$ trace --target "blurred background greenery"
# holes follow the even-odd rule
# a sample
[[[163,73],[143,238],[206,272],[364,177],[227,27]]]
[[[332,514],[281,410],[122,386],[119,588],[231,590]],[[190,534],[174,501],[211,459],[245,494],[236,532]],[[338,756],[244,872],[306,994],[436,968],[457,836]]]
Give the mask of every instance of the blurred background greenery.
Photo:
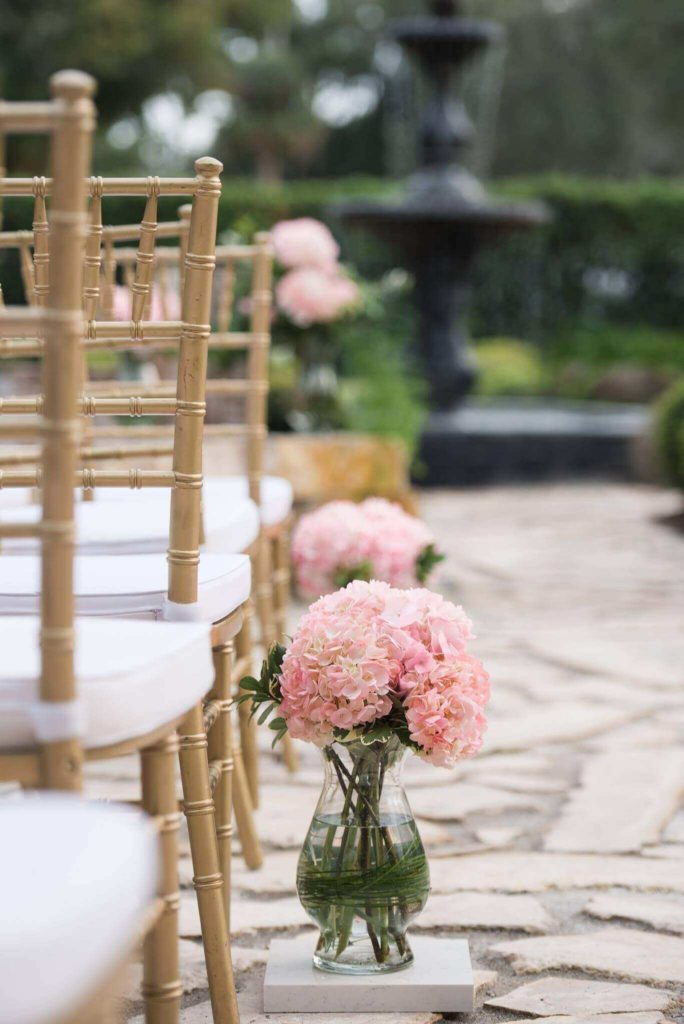
[[[339,375],[335,408],[320,413],[319,424],[414,437],[422,414],[422,391],[404,351],[412,330],[409,280],[394,288],[392,257],[365,236],[344,232],[329,211],[334,199],[355,194],[390,194],[415,164],[414,129],[421,88],[398,48],[382,33],[389,19],[424,9],[419,0],[61,0],[0,0],[0,77],[5,98],[43,96],[47,75],[65,65],[82,67],[98,77],[100,123],[95,164],[99,173],[184,173],[198,154],[209,150],[223,160],[226,170],[220,225],[225,236],[244,237],[281,219],[309,215],[326,221],[342,243],[343,257],[364,286],[363,309],[328,330]],[[684,4],[677,0],[488,0],[464,2],[465,13],[501,20],[508,38],[468,71],[463,88],[476,131],[470,164],[496,194],[545,199],[554,216],[547,227],[483,255],[478,265],[471,327],[480,356],[480,394],[649,401],[684,373],[684,196],[681,100],[683,85]],[[274,363],[274,425],[288,426],[293,417],[281,392],[293,390],[284,345]],[[35,165],[31,139],[18,139],[7,155],[10,174]],[[127,221],[136,213],[124,200],[107,208],[113,220]],[[7,205],[6,227],[17,225],[26,213]]]

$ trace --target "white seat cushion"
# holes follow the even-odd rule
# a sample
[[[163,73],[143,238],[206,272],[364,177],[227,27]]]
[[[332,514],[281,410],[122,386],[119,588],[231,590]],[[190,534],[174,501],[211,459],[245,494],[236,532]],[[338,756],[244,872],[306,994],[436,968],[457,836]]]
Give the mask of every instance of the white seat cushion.
[[[0,489],[0,508],[24,506],[34,502],[36,493],[34,489],[22,487],[20,488],[6,488]]]
[[[157,841],[151,822],[139,813],[107,805],[92,805],[72,795],[40,794],[17,800],[4,800],[0,806],[0,952],[1,1019],[10,1024],[45,1024],[70,1017],[111,977],[123,955],[134,946],[146,910],[156,895],[158,854]]]
[[[77,689],[83,721],[83,741],[86,748],[91,749],[141,737],[178,718],[193,707],[211,688],[213,680],[210,628],[206,623],[151,622],[122,619],[80,618],[76,620],[76,663]],[[45,706],[38,700],[40,663],[38,642],[39,620],[33,616],[2,616],[0,622],[0,749],[16,749],[34,745],[41,730]]]
[[[233,514],[232,510],[243,502],[249,501],[249,488],[247,476],[236,476],[216,477],[210,476],[204,478],[203,495],[207,519],[207,535],[214,533],[221,519],[226,514]],[[263,476],[261,484],[261,519],[266,526],[273,526],[285,519],[291,511],[293,502],[293,493],[291,483],[283,477]],[[127,490],[118,488],[99,488],[94,502],[106,500],[117,501],[130,500],[131,496]],[[149,497],[159,499],[167,496],[163,490],[148,489],[144,492],[145,498]],[[229,550],[239,550],[234,547]]]
[[[286,519],[291,511],[293,502],[293,493],[291,483],[283,477],[263,476],[261,484],[261,518],[264,526],[274,526]],[[205,501],[209,506],[213,505],[223,509],[230,508],[233,504],[247,499],[249,494],[248,479],[244,476],[230,476],[226,477],[208,477],[205,481],[204,487]],[[211,540],[211,530],[207,529],[208,540]]]
[[[76,509],[76,529],[78,549],[89,554],[128,553],[165,553],[169,543],[169,519],[170,491],[166,489],[153,489],[132,493],[127,489],[103,489],[93,501],[79,503]],[[247,550],[257,537],[259,530],[259,515],[256,505],[247,498],[232,502],[216,502],[204,499],[204,524],[206,537],[211,539],[210,550],[226,553],[238,553]],[[33,505],[20,508],[0,509],[0,522],[37,522],[41,515],[40,506]],[[37,541],[32,538],[10,538],[3,542],[3,551],[7,553],[25,552],[37,549]]]
[[[77,615],[128,615],[175,619],[182,618],[209,623],[216,622],[238,609],[249,597],[251,586],[251,566],[249,556],[205,554],[200,558],[198,600],[183,612],[185,606],[170,605],[167,601],[168,565],[164,554],[116,555],[80,555],[76,556],[74,589]],[[0,614],[37,614],[39,609],[40,559],[37,554],[24,554],[9,558],[0,558]]]

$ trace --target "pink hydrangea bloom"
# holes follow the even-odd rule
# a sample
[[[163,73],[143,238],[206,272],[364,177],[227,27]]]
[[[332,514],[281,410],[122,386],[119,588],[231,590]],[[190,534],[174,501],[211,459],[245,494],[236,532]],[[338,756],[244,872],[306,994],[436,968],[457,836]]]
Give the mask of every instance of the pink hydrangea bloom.
[[[335,589],[335,574],[341,568],[358,567],[362,559],[358,542],[363,526],[362,516],[359,505],[349,501],[333,501],[303,516],[298,523],[293,536],[292,553],[299,591],[305,596],[314,597],[327,593]]]
[[[451,767],[460,760],[475,755],[481,747],[486,723],[483,706],[465,694],[458,668],[453,673],[444,665],[430,675],[423,676],[411,690],[405,700],[406,715],[412,740],[420,745],[427,760],[440,767]]]
[[[271,239],[275,256],[279,263],[288,268],[307,267],[315,267],[329,270],[335,266],[339,253],[339,247],[329,229],[320,221],[307,217],[281,221],[275,225],[271,232]]]
[[[335,588],[337,574],[352,571],[365,565],[369,567],[371,576],[399,588],[415,586],[418,582],[416,574],[416,560],[423,550],[434,541],[434,537],[423,521],[405,512],[399,505],[383,499],[373,498],[358,504],[348,501],[331,502],[302,517],[295,531],[293,539],[293,559],[298,586],[303,595],[312,597],[329,592]]]
[[[421,755],[434,764],[447,767],[478,752],[486,725],[484,710],[489,698],[489,676],[479,660],[465,650],[471,635],[471,624],[463,611],[427,589],[397,590],[380,581],[356,581],[314,603],[302,620],[282,663],[280,712],[293,736],[323,746],[336,740],[335,728],[351,733],[390,715],[397,701],[402,704],[411,739],[420,749]]]
[[[310,740],[321,745],[331,742],[334,727],[349,730],[365,725],[388,714],[392,706],[390,692],[396,689],[401,670],[400,647],[391,630],[374,612],[372,599],[354,600],[354,594],[349,594],[342,613],[337,608],[337,602],[324,598],[315,603],[303,618],[283,661],[281,679],[282,701],[279,712],[287,720],[289,732],[296,738]]]
[[[307,327],[315,323],[328,323],[336,320],[359,301],[359,289],[355,282],[346,276],[338,269],[327,270],[314,267],[300,267],[289,271],[280,279],[275,289],[278,308],[291,320],[300,327]]]
[[[153,288],[150,303],[149,313],[143,319],[155,322],[170,320],[175,321],[181,319],[181,303],[180,296],[174,291],[166,291],[163,298],[158,289]],[[131,320],[132,304],[132,293],[128,288],[122,285],[116,285],[114,289],[113,306],[114,319],[118,321],[127,321]]]

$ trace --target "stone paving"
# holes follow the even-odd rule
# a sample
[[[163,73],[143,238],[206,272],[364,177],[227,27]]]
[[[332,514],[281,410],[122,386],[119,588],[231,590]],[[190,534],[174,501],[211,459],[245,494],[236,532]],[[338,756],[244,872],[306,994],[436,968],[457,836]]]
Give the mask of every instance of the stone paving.
[[[680,508],[678,495],[645,487],[594,484],[426,493],[421,508],[448,556],[439,585],[448,598],[462,602],[476,623],[479,650],[493,677],[491,724],[483,754],[449,774],[414,761],[407,772],[409,794],[431,855],[433,893],[415,931],[467,935],[478,974],[478,1010],[468,1019],[475,1024],[498,1024],[544,1018],[547,1024],[660,1024],[684,1021],[684,809],[684,690],[684,538],[660,521]],[[257,816],[268,856],[261,872],[249,873],[235,858],[233,936],[243,1024],[358,1024],[425,1024],[443,1019],[434,1013],[362,1015],[262,1015],[260,994],[266,948],[272,935],[297,934],[308,925],[294,891],[295,863],[321,781],[317,751],[303,747],[301,774],[290,779],[266,747],[262,763],[263,801]],[[188,856],[183,861],[182,933],[185,1024],[211,1022]],[[90,791],[114,797],[133,795],[136,768],[120,762],[91,768]],[[140,1019],[141,1004],[128,1003],[129,1017]]]

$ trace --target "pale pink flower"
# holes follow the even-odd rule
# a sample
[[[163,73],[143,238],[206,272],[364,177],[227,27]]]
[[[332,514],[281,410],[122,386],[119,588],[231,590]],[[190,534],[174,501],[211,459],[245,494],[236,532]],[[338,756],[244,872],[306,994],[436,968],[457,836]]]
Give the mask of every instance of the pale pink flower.
[[[337,594],[322,598],[311,607],[303,619],[284,658],[280,680],[282,699],[279,712],[287,722],[290,733],[295,737],[323,745],[333,740],[333,728],[351,730],[388,715],[392,707],[390,693],[396,690],[401,667],[399,645],[389,628],[385,627],[372,608],[381,596],[371,592],[356,601],[354,593],[347,595],[345,613],[338,612]]]
[[[307,327],[315,323],[329,323],[339,318],[359,301],[359,287],[338,269],[326,270],[315,267],[299,267],[288,272],[280,279],[275,289],[278,308],[291,320],[300,327]]]
[[[451,767],[460,760],[475,755],[481,747],[486,721],[482,708],[461,693],[457,683],[434,684],[429,678],[410,692],[405,701],[406,715],[412,740],[422,748],[422,757],[438,767]]]
[[[311,596],[329,592],[337,586],[336,580],[339,574],[348,574],[365,566],[373,579],[383,580],[398,588],[415,586],[417,582],[417,560],[422,551],[435,541],[431,531],[421,520],[408,514],[397,504],[374,498],[357,504],[347,501],[331,502],[302,517],[293,536],[293,558],[298,586],[302,595]]]
[[[276,259],[286,268],[311,267],[331,269],[335,266],[339,255],[339,247],[329,229],[320,221],[307,217],[277,222],[271,232],[271,239]]]

